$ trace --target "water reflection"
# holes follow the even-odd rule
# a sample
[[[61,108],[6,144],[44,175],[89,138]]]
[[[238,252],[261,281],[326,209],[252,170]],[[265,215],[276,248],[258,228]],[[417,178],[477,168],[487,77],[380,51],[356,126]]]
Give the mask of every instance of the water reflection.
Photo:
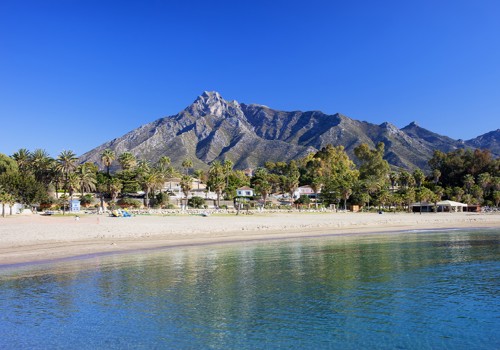
[[[368,347],[383,344],[393,347],[435,348],[443,346],[463,348],[473,343],[475,348],[500,346],[495,330],[498,326],[496,297],[499,291],[500,233],[496,231],[396,234],[381,236],[332,237],[327,239],[301,240],[172,249],[145,254],[101,256],[91,260],[67,262],[51,266],[2,271],[0,277],[0,327],[7,334],[0,342],[2,348],[25,347],[145,347],[163,346],[181,348],[258,348],[273,347],[302,348],[340,346],[344,348]]]

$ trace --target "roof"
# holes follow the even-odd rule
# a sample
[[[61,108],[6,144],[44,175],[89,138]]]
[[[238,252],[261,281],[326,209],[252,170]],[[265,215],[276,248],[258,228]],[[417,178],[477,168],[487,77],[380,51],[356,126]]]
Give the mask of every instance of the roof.
[[[462,203],[449,200],[443,200],[445,201],[436,202],[437,206],[442,206],[461,207],[466,207],[469,205]],[[417,203],[412,203],[411,206],[417,206],[415,207],[422,206],[433,206],[434,204],[435,203],[423,202],[415,202]]]
[[[246,190],[246,191],[250,190],[254,191],[252,190],[254,189],[247,186],[243,186],[243,187],[236,189],[239,190]]]
[[[462,203],[449,200],[445,200],[437,203],[437,205],[445,206],[460,207],[467,207],[467,204]]]

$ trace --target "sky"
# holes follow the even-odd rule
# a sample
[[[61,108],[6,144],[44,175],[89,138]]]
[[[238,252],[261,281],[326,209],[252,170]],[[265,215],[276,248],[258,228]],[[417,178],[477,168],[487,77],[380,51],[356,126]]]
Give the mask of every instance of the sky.
[[[500,0],[343,1],[289,0],[260,1],[78,0],[0,0],[0,153],[11,155],[21,148],[46,150],[55,158],[62,150],[71,150],[79,155],[151,121],[178,113],[193,102],[204,91],[218,91],[226,100],[262,104],[278,110],[319,110],[328,114],[341,113],[351,118],[378,124],[387,121],[401,128],[414,121],[423,128],[457,139],[470,139],[500,127]]]

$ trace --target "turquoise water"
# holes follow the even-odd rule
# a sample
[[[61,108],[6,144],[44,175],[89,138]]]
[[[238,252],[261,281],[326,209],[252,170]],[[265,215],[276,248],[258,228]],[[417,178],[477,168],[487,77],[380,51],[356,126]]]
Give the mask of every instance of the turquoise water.
[[[500,349],[500,230],[470,230],[333,237],[245,244],[179,248],[133,254],[106,256],[34,266],[0,268],[0,349],[74,349],[145,348],[188,349],[454,349]]]

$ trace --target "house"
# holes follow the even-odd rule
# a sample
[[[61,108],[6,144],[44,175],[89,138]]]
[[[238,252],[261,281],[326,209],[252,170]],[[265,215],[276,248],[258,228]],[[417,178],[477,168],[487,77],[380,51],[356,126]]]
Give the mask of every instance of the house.
[[[249,168],[247,168],[243,170],[244,174],[248,177],[251,178],[253,175],[253,169]]]
[[[462,203],[448,200],[444,200],[436,203],[438,213],[439,212],[460,212],[467,211],[467,204]],[[420,202],[410,204],[413,212],[433,212],[435,204],[434,203]]]
[[[236,190],[237,194],[237,196],[246,197],[253,197],[254,195],[254,189],[251,188],[247,186],[245,186],[240,188],[239,188]]]
[[[297,188],[297,189],[294,193],[293,197],[296,199],[300,198],[303,195],[305,195],[311,198],[315,198],[315,194],[314,191],[311,186],[307,185],[303,186],[301,186]],[[320,193],[320,191],[317,192]]]

